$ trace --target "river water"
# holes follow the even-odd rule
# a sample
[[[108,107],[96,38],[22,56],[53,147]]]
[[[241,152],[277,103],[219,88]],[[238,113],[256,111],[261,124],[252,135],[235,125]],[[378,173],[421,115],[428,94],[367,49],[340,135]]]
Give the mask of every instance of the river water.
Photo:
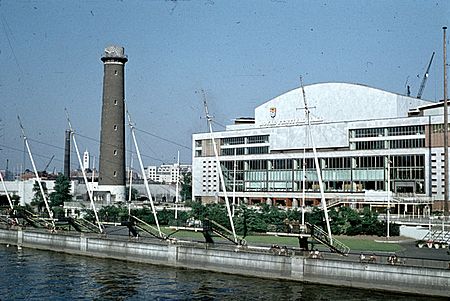
[[[11,300],[275,300],[336,301],[343,300],[347,301],[360,300],[432,301],[445,299],[403,295],[318,285],[308,285],[297,282],[281,280],[269,280],[193,270],[179,269],[107,259],[100,259],[24,248],[19,250],[14,246],[0,245],[0,301]]]

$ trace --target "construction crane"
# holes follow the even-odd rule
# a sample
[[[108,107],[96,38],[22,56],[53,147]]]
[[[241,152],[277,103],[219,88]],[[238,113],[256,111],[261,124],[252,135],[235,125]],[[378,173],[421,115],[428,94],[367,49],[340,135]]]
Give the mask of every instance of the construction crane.
[[[43,170],[43,173],[46,173],[47,168],[48,168],[55,156],[54,154],[50,159],[49,161]]]
[[[429,71],[435,54],[435,52],[433,52],[427,68],[424,75],[416,98],[421,99],[422,95],[427,79],[429,75]]]

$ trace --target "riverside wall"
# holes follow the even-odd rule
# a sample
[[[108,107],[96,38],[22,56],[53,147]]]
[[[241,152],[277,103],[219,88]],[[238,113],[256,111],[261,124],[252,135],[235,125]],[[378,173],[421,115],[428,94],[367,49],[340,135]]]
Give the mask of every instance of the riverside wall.
[[[53,233],[32,230],[0,229],[0,242],[24,247],[62,252],[73,254],[132,261],[145,263],[204,270],[250,276],[277,279],[285,279],[304,282],[407,293],[435,296],[450,297],[450,270],[396,265],[371,264],[347,261],[323,259],[314,259],[298,256],[274,255],[270,253],[244,248],[220,248],[205,244],[197,243],[175,243],[160,241],[140,241],[109,238],[93,234],[85,235],[81,234]]]

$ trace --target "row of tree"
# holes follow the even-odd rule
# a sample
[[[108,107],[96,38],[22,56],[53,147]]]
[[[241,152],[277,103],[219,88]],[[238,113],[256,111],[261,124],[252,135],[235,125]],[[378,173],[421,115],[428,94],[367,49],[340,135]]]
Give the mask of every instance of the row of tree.
[[[241,206],[237,208],[233,220],[237,233],[243,236],[251,234],[264,233],[268,231],[277,231],[282,232],[286,231],[286,222],[301,222],[301,210],[281,210],[276,207],[263,204],[258,208],[249,208],[245,206]],[[386,222],[378,218],[378,214],[367,208],[360,212],[349,207],[341,207],[337,209],[332,208],[329,212],[331,230],[334,235],[368,235],[385,236],[387,227]],[[204,205],[194,202],[186,205],[191,207],[191,211],[187,212],[178,212],[178,219],[175,219],[173,211],[165,209],[156,213],[160,225],[167,225],[184,224],[188,219],[203,220],[207,218],[213,220],[230,229],[231,227],[226,208],[223,204],[214,204]],[[110,206],[101,208],[98,214],[101,221],[118,222],[128,220],[129,216],[127,207]],[[326,228],[323,211],[317,208],[313,208],[313,211],[305,213],[305,221],[321,227]],[[142,209],[131,210],[131,215],[135,216],[151,224],[155,224],[154,216],[150,208],[146,207]],[[393,237],[399,235],[399,227],[393,224],[390,227],[390,233]],[[94,221],[94,217],[93,212],[88,210],[87,218]]]
[[[233,219],[236,231],[241,235],[246,235],[250,233],[261,233],[269,231],[286,231],[286,221],[297,223],[301,222],[301,211],[296,209],[290,210],[281,210],[276,207],[263,204],[256,208],[249,208],[243,205],[237,208]],[[372,235],[385,236],[387,227],[385,221],[379,219],[377,213],[366,208],[361,212],[348,207],[331,208],[329,214],[331,230],[334,235]],[[215,204],[203,205],[197,202],[187,202],[185,206],[192,207],[190,212],[179,211],[177,220],[175,220],[174,211],[165,209],[157,213],[160,225],[184,224],[188,219],[202,220],[209,218],[228,228],[231,228],[230,221],[225,206],[221,204]],[[70,191],[70,180],[60,173],[55,181],[54,192],[48,194],[45,182],[42,183],[44,192],[49,201],[49,205],[55,216],[59,218],[63,213],[63,203],[73,200]],[[101,221],[118,222],[127,220],[129,216],[128,207],[117,205],[100,208],[98,214]],[[305,221],[325,228],[324,214],[321,209],[314,207],[311,212],[305,212]],[[45,205],[39,185],[36,181],[33,188],[34,196],[31,205],[37,208],[38,212],[45,212]],[[148,206],[143,208],[131,210],[131,214],[151,224],[155,223],[153,214]],[[186,175],[182,191],[189,193],[190,175]],[[390,235],[400,235],[398,226],[390,225]],[[86,209],[87,218],[94,221],[94,215],[92,211]],[[136,198],[137,190],[132,190],[132,199]]]

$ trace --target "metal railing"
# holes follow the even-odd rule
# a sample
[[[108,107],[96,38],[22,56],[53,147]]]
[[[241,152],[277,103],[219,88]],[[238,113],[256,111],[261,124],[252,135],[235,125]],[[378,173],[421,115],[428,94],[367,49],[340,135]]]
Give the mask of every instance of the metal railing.
[[[308,227],[310,227],[311,236],[315,239],[327,246],[334,251],[338,253],[343,255],[347,255],[350,251],[350,248],[343,243],[338,240],[334,238],[330,238],[326,232],[324,230],[317,226],[309,223],[307,223]]]

